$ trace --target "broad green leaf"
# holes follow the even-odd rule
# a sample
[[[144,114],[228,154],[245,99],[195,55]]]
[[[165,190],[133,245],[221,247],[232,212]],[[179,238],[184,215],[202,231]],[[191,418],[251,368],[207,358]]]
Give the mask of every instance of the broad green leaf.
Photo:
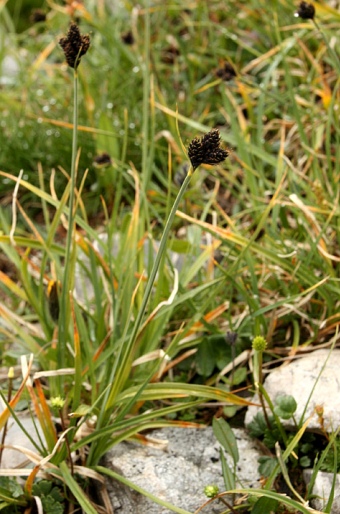
[[[216,362],[214,348],[205,337],[198,348],[196,355],[196,365],[198,374],[207,377],[211,376],[215,367]]]
[[[290,395],[280,395],[276,397],[275,402],[275,406],[274,411],[280,418],[285,419],[290,419],[294,414],[297,408],[297,404],[294,398]]]
[[[236,438],[231,428],[227,422],[222,418],[214,418],[212,424],[214,434],[217,439],[222,446],[232,457],[235,464],[239,461],[239,455]]]

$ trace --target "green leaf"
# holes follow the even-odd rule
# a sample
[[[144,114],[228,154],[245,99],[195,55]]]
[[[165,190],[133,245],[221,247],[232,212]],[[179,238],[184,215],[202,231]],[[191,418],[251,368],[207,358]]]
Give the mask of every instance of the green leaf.
[[[72,493],[86,514],[97,514],[97,512],[94,508],[84,492],[79,485],[75,480],[70,471],[65,461],[60,464],[60,470],[64,479]]]
[[[239,461],[239,455],[236,438],[232,430],[227,422],[222,418],[214,418],[212,424],[214,434],[216,438],[224,449],[231,455],[235,464]]]
[[[247,429],[249,430],[250,436],[254,438],[258,438],[263,436],[267,428],[267,425],[264,416],[262,412],[258,412],[254,417],[252,421],[247,425]]]
[[[271,498],[263,497],[262,497],[258,499],[258,500],[251,511],[252,514],[264,514],[264,513],[268,514],[275,513],[279,504],[280,503],[276,500]]]
[[[41,499],[45,514],[63,514],[64,510],[64,504],[63,506],[64,497],[61,493],[59,487],[55,486],[53,482],[48,480],[42,480],[35,483],[32,489],[33,495],[37,496]]]
[[[234,417],[237,412],[237,407],[233,406],[224,406],[223,409],[223,413],[225,417],[230,418]]]
[[[78,418],[88,415],[91,411],[92,410],[92,406],[84,405],[86,404],[80,404],[77,409],[72,413],[72,417],[75,418],[75,417]]]
[[[259,465],[258,470],[258,472],[264,477],[269,477],[275,468],[277,464],[277,459],[273,457],[265,456],[258,458]]]
[[[240,367],[235,370],[232,376],[232,384],[234,385],[238,385],[245,381],[245,380],[247,376],[247,368],[243,367]]]
[[[285,419],[290,419],[294,414],[297,408],[297,404],[294,398],[290,395],[279,395],[275,400],[276,405],[274,409],[275,414],[277,414],[280,418]]]
[[[24,506],[28,503],[24,500],[21,500],[15,499],[10,491],[4,488],[0,487],[0,499],[14,505],[22,505]]]
[[[207,377],[211,376],[215,367],[215,361],[216,363],[214,348],[205,337],[199,346],[198,345],[198,350],[196,356],[196,365],[198,374],[204,376],[202,377]]]
[[[229,402],[234,405],[252,405],[252,403],[243,398],[232,393],[227,392],[215,387],[196,384],[176,383],[149,383],[141,394],[140,396],[140,400],[145,401],[156,400],[160,400],[164,398],[176,398],[197,397]],[[138,385],[125,390],[117,397],[116,402],[117,404],[127,402],[130,398],[135,397],[138,390]]]
[[[5,489],[8,489],[12,494],[13,498],[18,498],[24,494],[24,492],[21,486],[18,482],[17,479],[8,477],[6,476],[2,476],[4,477],[0,477],[0,486]]]
[[[120,157],[119,152],[119,148],[118,141],[112,129],[112,124],[109,119],[107,115],[103,112],[101,112],[99,120],[99,127],[102,131],[96,135],[97,141],[97,151],[101,153],[102,152],[107,152],[113,159],[117,159]]]
[[[236,487],[235,475],[234,474],[230,468],[227,462],[224,454],[222,448],[220,448],[220,457],[222,469],[222,473],[224,481],[226,491],[227,491]]]
[[[43,505],[44,511],[47,514],[63,514],[64,512],[64,507],[60,502],[56,501],[53,497],[49,495],[50,496],[42,497],[41,500]]]
[[[0,511],[3,511],[3,514],[17,514],[18,512],[17,508],[13,505],[10,504],[6,502],[0,502]]]
[[[269,448],[274,448],[276,442],[282,440],[278,429],[277,426],[275,426],[271,429],[266,428],[265,433],[263,439],[263,443]]]
[[[33,495],[39,496],[39,497],[43,495],[47,496],[50,492],[52,488],[52,482],[47,480],[41,480],[33,485],[32,491]]]
[[[299,461],[300,466],[304,468],[307,468],[311,466],[311,460],[308,456],[304,456],[300,458]]]
[[[228,491],[231,494],[245,494],[254,496],[258,496],[260,498],[264,497],[271,498],[286,506],[290,509],[289,512],[292,510],[297,511],[302,514],[311,514],[311,510],[309,506],[302,505],[301,502],[296,501],[284,494],[276,493],[278,492],[262,489],[241,488]],[[267,514],[266,512],[262,514]]]
[[[174,252],[183,254],[187,254],[191,251],[192,247],[192,245],[189,241],[185,240],[177,239],[172,239],[169,243],[168,248]]]

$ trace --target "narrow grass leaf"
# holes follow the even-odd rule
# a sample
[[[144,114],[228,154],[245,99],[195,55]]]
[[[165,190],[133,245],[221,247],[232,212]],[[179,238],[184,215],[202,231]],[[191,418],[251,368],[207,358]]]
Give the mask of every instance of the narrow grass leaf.
[[[235,479],[235,475],[230,468],[227,462],[224,454],[222,448],[220,448],[220,456],[222,471],[222,473],[224,481],[225,489],[227,490],[234,489],[236,486]]]
[[[98,514],[96,509],[93,506],[86,495],[84,490],[81,488],[72,475],[66,463],[67,462],[62,462],[59,467],[62,475],[67,485],[83,510],[87,514]]]

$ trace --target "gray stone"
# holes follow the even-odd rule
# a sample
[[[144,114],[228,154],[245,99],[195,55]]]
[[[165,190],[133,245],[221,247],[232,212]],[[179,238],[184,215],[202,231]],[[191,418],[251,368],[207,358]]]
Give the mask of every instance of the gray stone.
[[[10,85],[14,84],[19,73],[19,67],[18,62],[13,56],[9,55],[5,55],[2,60],[0,67],[0,85]],[[5,43],[7,48],[12,44],[8,41]]]
[[[103,465],[117,472],[157,497],[192,513],[207,501],[203,491],[206,485],[217,485],[222,493],[225,489],[222,474],[219,452],[220,447],[210,427],[203,429],[168,428],[155,431],[151,434],[152,439],[167,440],[166,450],[124,442],[118,445],[106,454]],[[116,480],[110,480],[107,485],[115,514],[166,514],[172,511],[153,502],[143,495],[134,491]],[[238,485],[245,487],[258,487],[258,459],[260,455],[254,443],[243,429],[235,429],[234,432],[237,440],[240,456],[236,472],[238,479]],[[218,501],[214,501],[205,507],[201,512],[205,514],[219,513],[225,511],[226,506]],[[231,458],[227,455],[227,460],[231,466]]]
[[[319,496],[310,501],[311,506],[316,509],[322,511],[326,505],[328,501],[332,487],[333,475],[332,473],[323,472],[319,471],[317,475],[313,488],[313,495]],[[340,514],[340,475],[337,473],[336,479],[334,499],[330,513],[331,514]],[[304,470],[303,475],[306,484],[309,484],[312,474],[312,470]]]
[[[5,447],[2,454],[1,465],[1,469],[32,467],[34,466],[22,451],[10,448],[7,446],[19,446],[27,450],[39,453],[30,440],[25,434],[15,420],[11,417],[8,421],[5,442]],[[40,438],[44,439],[38,421],[34,423],[31,417],[20,417],[19,420],[25,429],[36,442],[41,447],[37,433],[39,429]],[[3,430],[0,433],[0,438],[2,438]]]
[[[329,432],[335,431],[340,424],[340,350],[334,349],[325,366],[326,361],[330,351],[322,349],[310,353],[288,364],[274,369],[267,377],[264,382],[264,387],[274,404],[277,396],[284,394],[292,395],[297,403],[295,418],[299,424],[302,415],[306,421],[309,416],[313,416],[308,426],[309,429],[320,430],[320,420],[314,409],[320,405],[323,409],[324,428]],[[248,425],[254,417],[261,409],[261,407],[249,406],[244,423]],[[283,425],[291,426],[291,420],[283,420]],[[256,394],[253,400],[258,403],[258,398]],[[320,378],[319,374],[325,364]],[[307,403],[308,405],[305,414],[304,410]],[[313,395],[309,398],[313,390]]]

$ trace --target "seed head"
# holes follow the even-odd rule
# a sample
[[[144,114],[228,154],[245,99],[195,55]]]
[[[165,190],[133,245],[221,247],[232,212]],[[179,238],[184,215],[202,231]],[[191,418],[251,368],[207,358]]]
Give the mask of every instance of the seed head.
[[[225,337],[226,342],[231,346],[235,346],[238,336],[239,335],[235,332],[227,332],[226,336]]]
[[[112,160],[110,156],[107,152],[104,152],[99,155],[98,155],[93,159],[93,163],[94,167],[99,168],[104,168],[109,166],[112,164]]]
[[[315,9],[314,5],[308,2],[302,1],[299,6],[298,10],[296,14],[303,19],[313,19],[315,15]]]
[[[267,343],[266,339],[264,337],[260,336],[256,336],[253,340],[252,344],[252,348],[256,351],[258,352],[262,352],[266,349]]]
[[[229,152],[223,149],[220,145],[221,144],[219,129],[214,129],[201,137],[193,139],[189,145],[188,150],[188,156],[194,170],[202,164],[214,165],[223,162],[229,154]]]
[[[77,68],[80,62],[81,57],[86,54],[89,48],[90,44],[90,39],[89,35],[81,35],[77,23],[72,22],[66,37],[60,39],[59,43],[62,48],[64,52],[67,63],[71,68]]]
[[[128,30],[128,31],[122,34],[121,37],[122,41],[127,45],[133,45],[135,41],[134,35],[133,34],[131,30]]]
[[[34,9],[31,14],[30,19],[32,23],[37,23],[46,21],[46,14],[43,10],[39,9]]]
[[[208,485],[204,487],[204,494],[209,498],[214,498],[219,492],[219,487],[216,485]]]
[[[51,398],[51,404],[52,408],[59,410],[60,410],[64,407],[65,401],[66,400],[59,396],[57,396]]]
[[[231,63],[225,61],[224,65],[217,69],[215,73],[218,78],[220,78],[225,81],[229,81],[233,79],[236,75],[236,73],[235,69]]]

